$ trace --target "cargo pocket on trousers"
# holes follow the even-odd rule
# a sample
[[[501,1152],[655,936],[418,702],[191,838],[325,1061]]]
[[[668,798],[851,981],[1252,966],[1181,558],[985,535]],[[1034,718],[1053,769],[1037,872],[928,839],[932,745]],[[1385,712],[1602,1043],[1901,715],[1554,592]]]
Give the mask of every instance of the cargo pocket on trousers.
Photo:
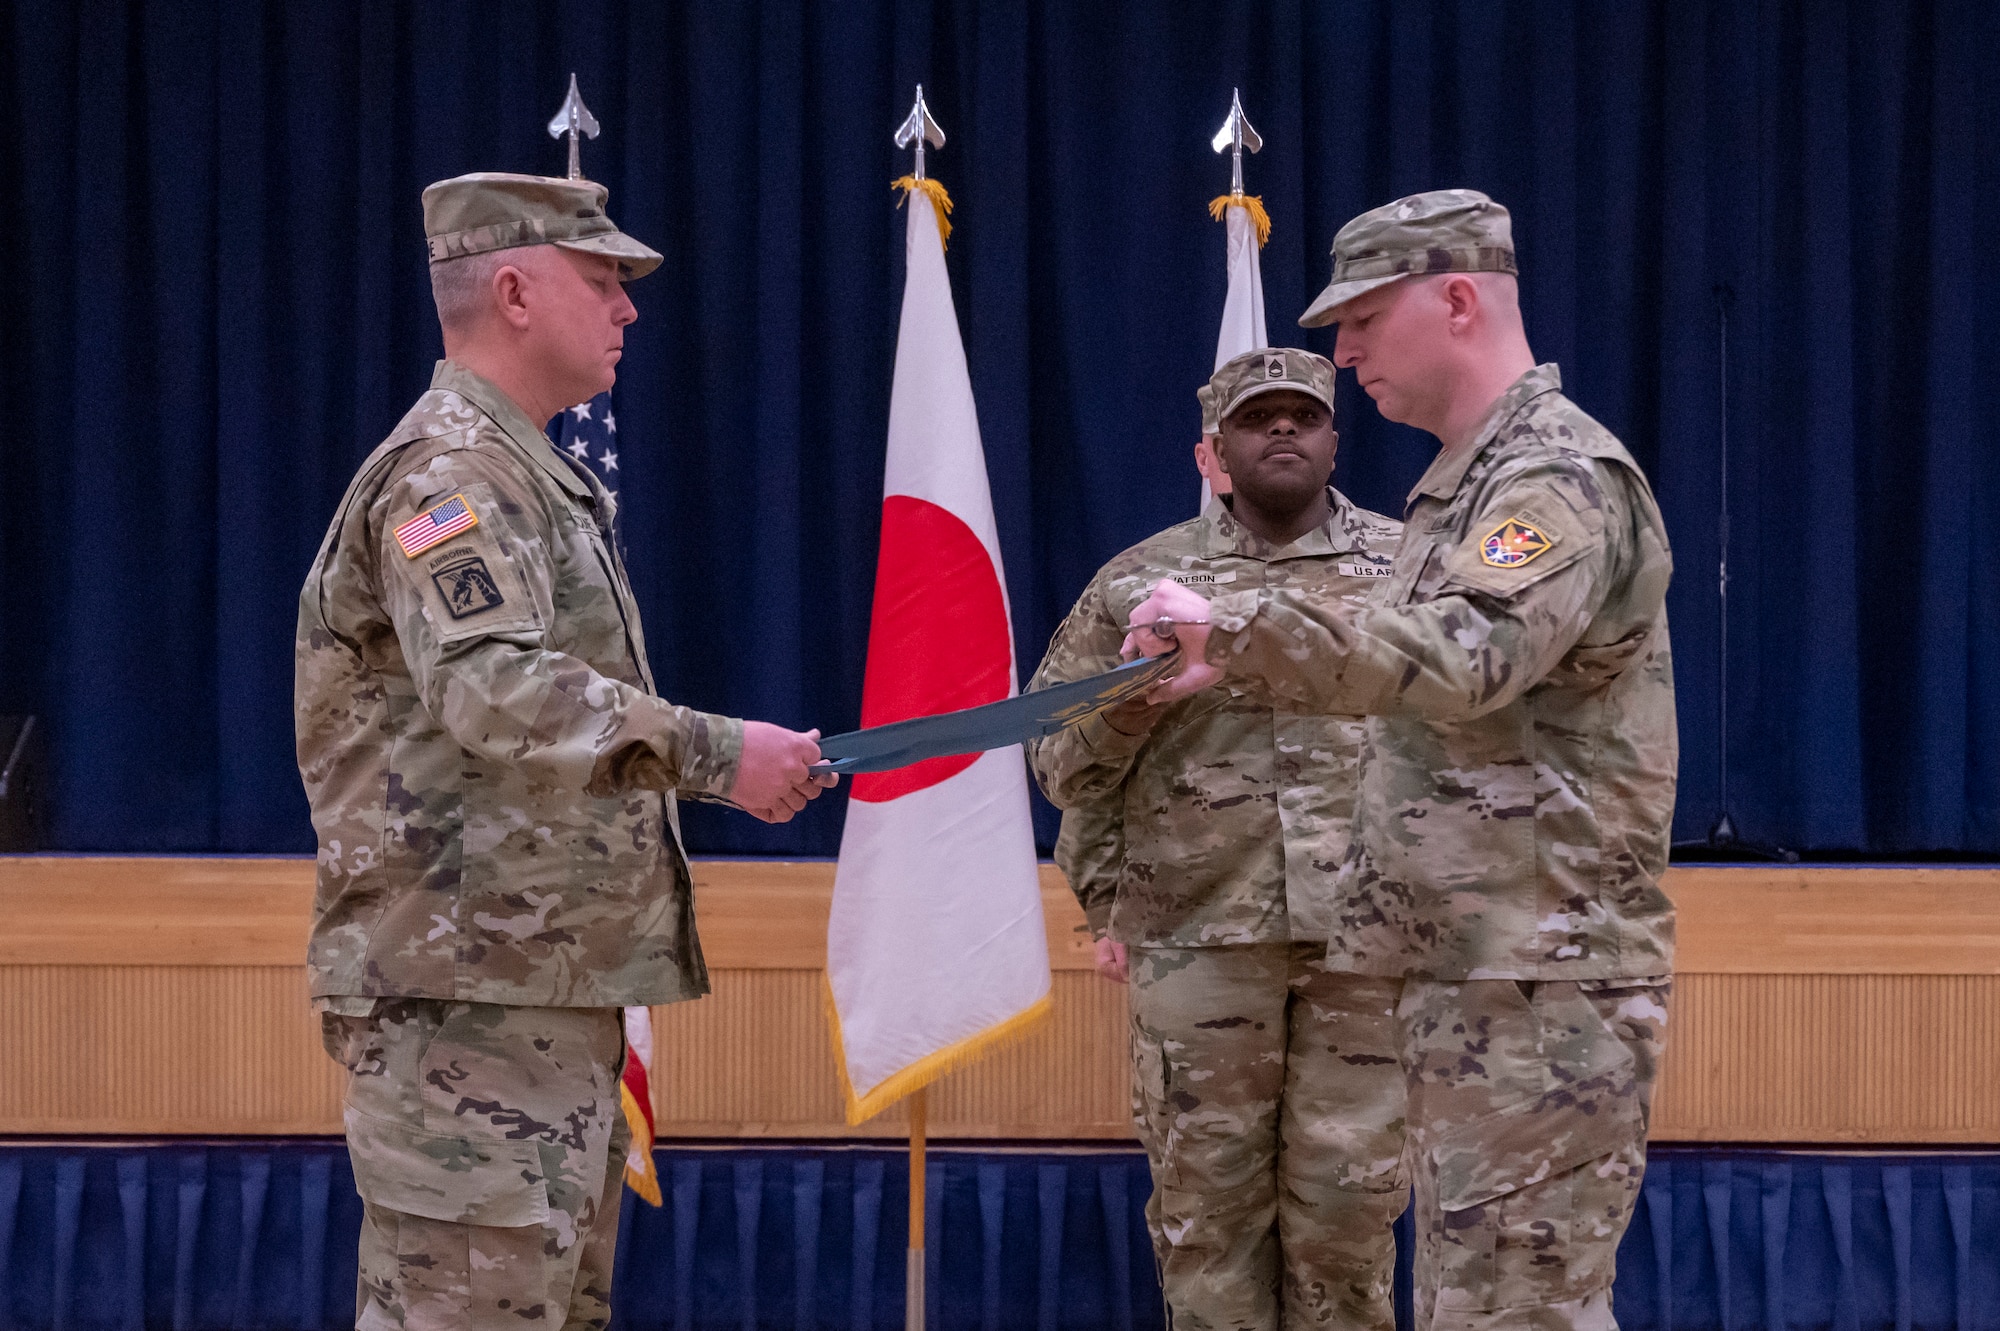
[[[380,1055],[375,1046],[376,1025],[372,1017],[325,1012],[320,1014],[323,1047],[330,1057],[351,1073],[362,1072],[365,1064],[369,1074],[380,1074]]]
[[[1627,1098],[1580,1106],[1568,1092],[1558,1090],[1439,1134],[1432,1147],[1442,1225],[1438,1299],[1439,1308],[1494,1309],[1556,1303],[1589,1291],[1595,1266],[1587,1247],[1599,1224],[1601,1173],[1620,1166],[1615,1158],[1641,1140],[1643,1132],[1637,1101]]]
[[[1160,1231],[1171,1249],[1187,1261],[1217,1256],[1241,1246],[1246,1236],[1272,1231],[1276,1208],[1276,1180],[1271,1174],[1261,1174],[1231,1188],[1207,1191],[1188,1191],[1163,1182],[1158,1190]]]
[[[349,1109],[344,1118],[357,1189],[365,1202],[392,1211],[445,1222],[502,1228],[547,1224],[550,1217],[547,1182],[537,1142],[437,1135]]]
[[[1135,1128],[1142,1141],[1157,1159],[1164,1148],[1170,1127],[1167,1117],[1166,1059],[1159,1041],[1151,1036],[1135,1021],[1130,1021],[1128,1029],[1132,1075],[1132,1108]]]

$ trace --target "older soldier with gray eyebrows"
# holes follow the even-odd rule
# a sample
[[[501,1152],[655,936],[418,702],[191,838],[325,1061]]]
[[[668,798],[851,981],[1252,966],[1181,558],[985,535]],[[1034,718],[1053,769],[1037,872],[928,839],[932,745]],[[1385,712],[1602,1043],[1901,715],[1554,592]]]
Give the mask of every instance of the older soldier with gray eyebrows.
[[[785,821],[816,794],[817,735],[689,710],[658,697],[617,537],[617,502],[591,474],[550,447],[543,426],[557,411],[610,389],[633,310],[623,287],[662,261],[605,216],[606,188],[585,180],[479,173],[433,184],[422,199],[445,355],[428,390],[360,469],[332,521],[301,595],[296,651],[296,746],[320,847],[308,976],[329,1052],[352,1071],[343,1116],[363,1212],[356,1319],[360,1331],[606,1326],[628,1129],[620,1109],[621,1007],[692,999],[707,991],[674,795],[729,802],[770,821]]]
[[[1407,1202],[1401,1162],[1403,1099],[1393,1028],[1394,981],[1323,969],[1333,873],[1346,848],[1363,724],[1261,699],[1227,684],[1170,707],[1136,703],[1029,745],[1044,790],[1069,813],[1058,860],[1084,892],[1104,969],[1117,979],[1129,964],[1135,1126],[1149,1156],[1155,1186],[1146,1210],[1167,1303],[1178,1331],[1274,1331],[1283,1327],[1391,1328],[1392,1224]],[[1333,365],[1303,350],[1273,349],[1237,356],[1214,374],[1204,404],[1221,417],[1218,456],[1234,485],[1234,508],[1220,504],[1117,555],[1092,580],[1052,642],[1031,688],[1087,677],[1115,664],[1131,611],[1162,575],[1206,588],[1286,588],[1299,595],[1360,604],[1387,579],[1399,524],[1357,507],[1327,485],[1338,441],[1332,427]]]
[[[1664,595],[1672,568],[1665,531],[1645,476],[1617,439],[1562,394],[1556,366],[1535,364],[1521,323],[1508,212],[1477,191],[1440,191],[1403,199],[1355,218],[1335,238],[1333,282],[1301,321],[1339,324],[1336,354],[1389,419],[1431,430],[1444,446],[1410,498],[1393,577],[1371,606],[1284,589],[1216,589],[1212,600],[1167,580],[1132,614],[1134,647],[1157,655],[1177,637],[1191,664],[1158,689],[1165,698],[1236,682],[1290,707],[1370,716],[1353,843],[1339,874],[1327,964],[1344,973],[1402,979],[1398,1007],[1417,1213],[1416,1327],[1611,1329],[1615,1253],[1637,1199],[1669,999],[1674,913],[1661,888],[1675,791],[1676,723]]]

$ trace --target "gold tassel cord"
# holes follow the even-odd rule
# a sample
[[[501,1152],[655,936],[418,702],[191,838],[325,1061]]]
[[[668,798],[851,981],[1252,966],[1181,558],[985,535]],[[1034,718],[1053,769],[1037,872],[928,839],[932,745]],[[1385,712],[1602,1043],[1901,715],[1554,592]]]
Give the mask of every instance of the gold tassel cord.
[[[1211,200],[1209,211],[1214,220],[1221,221],[1228,207],[1240,207],[1247,211],[1254,227],[1260,249],[1267,243],[1271,229],[1271,222],[1259,196],[1226,194]]]
[[[912,175],[907,175],[894,180],[891,188],[903,190],[906,200],[911,191],[920,190],[930,198],[937,215],[941,244],[947,243],[952,227],[949,217],[953,206],[947,191],[940,181],[930,178],[919,179]]]

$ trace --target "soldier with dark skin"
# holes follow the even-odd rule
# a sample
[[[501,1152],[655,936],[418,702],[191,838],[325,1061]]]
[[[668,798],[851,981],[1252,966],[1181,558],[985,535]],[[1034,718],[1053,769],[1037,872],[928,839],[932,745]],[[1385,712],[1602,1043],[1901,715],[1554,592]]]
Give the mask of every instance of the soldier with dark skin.
[[[1135,1123],[1155,1179],[1147,1213],[1167,1304],[1180,1331],[1391,1326],[1392,1223],[1406,1203],[1401,1162],[1403,1099],[1391,1021],[1393,982],[1323,969],[1331,872],[1345,852],[1361,738],[1360,719],[1303,713],[1226,685],[1181,703],[1132,702],[1028,746],[1044,790],[1071,815],[1057,860],[1085,889],[1102,972],[1129,981]],[[1398,524],[1355,506],[1327,485],[1338,443],[1332,424],[1333,366],[1310,352],[1277,348],[1233,358],[1210,381],[1221,415],[1218,456],[1233,484],[1233,509],[1218,504],[1114,557],[1094,578],[1053,640],[1032,687],[1089,676],[1115,662],[1131,608],[1162,574],[1204,587],[1277,587],[1360,603],[1386,578]]]
[[[659,697],[617,539],[618,503],[591,474],[551,449],[543,427],[557,411],[610,389],[634,309],[623,287],[661,262],[605,216],[606,190],[590,181],[480,173],[434,184],[423,201],[445,355],[427,391],[354,477],[301,592],[296,654],[296,748],[320,847],[308,976],[328,1052],[351,1071],[343,1116],[363,1213],[355,1325],[363,1331],[600,1328],[607,1324],[627,1133],[618,1087],[625,1053],[620,1008],[692,999],[707,991],[675,795],[728,802],[770,822],[789,819],[818,793],[816,735],[695,711]]]
[[[1084,913],[1093,940],[1095,968],[1100,976],[1115,983],[1127,983],[1128,971],[1124,945],[1108,935],[1108,924],[1125,847],[1121,800],[1114,795],[1080,802],[1062,810],[1054,858]],[[1201,432],[1193,448],[1194,463],[1209,492],[1202,516],[1214,518],[1231,505],[1232,480],[1219,458],[1221,424],[1216,420],[1211,388],[1205,384],[1197,392],[1202,414]]]
[[[1367,606],[1276,589],[1203,596],[1165,579],[1131,615],[1130,649],[1158,655],[1179,643],[1187,666],[1154,690],[1162,702],[1232,682],[1290,706],[1367,714],[1368,733],[1351,847],[1337,874],[1328,966],[1399,981],[1396,1019],[1409,1098],[1409,1162],[1416,1201],[1415,1326],[1437,1328],[1611,1331],[1616,1249],[1636,1204],[1670,995],[1675,912],[1662,890],[1674,796],[1677,734],[1664,596],[1672,568],[1664,527],[1644,474],[1616,438],[1563,395],[1556,366],[1535,364],[1521,319],[1508,212],[1475,190],[1415,195],[1354,218],[1336,237],[1334,280],[1301,322],[1339,324],[1336,355],[1388,418],[1432,431],[1442,448],[1411,497],[1391,580]]]

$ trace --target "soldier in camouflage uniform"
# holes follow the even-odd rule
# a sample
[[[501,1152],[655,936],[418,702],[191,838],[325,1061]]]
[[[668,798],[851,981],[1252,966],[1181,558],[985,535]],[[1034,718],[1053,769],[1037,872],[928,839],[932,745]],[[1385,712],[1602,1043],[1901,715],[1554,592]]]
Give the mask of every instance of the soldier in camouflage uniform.
[[[1534,364],[1519,317],[1508,213],[1476,191],[1442,191],[1401,200],[1354,219],[1336,237],[1334,281],[1301,322],[1341,324],[1337,352],[1389,418],[1432,430],[1445,446],[1412,494],[1393,576],[1373,605],[1279,589],[1216,588],[1210,600],[1163,581],[1133,622],[1169,618],[1191,665],[1158,691],[1169,697],[1229,680],[1290,708],[1370,717],[1352,845],[1337,879],[1327,964],[1340,972],[1404,979],[1398,1002],[1417,1212],[1417,1328],[1610,1328],[1615,1253],[1637,1197],[1669,998],[1674,908],[1661,890],[1675,787],[1676,725],[1664,597],[1671,569],[1666,533],[1644,475],[1617,439],[1562,395],[1555,366]],[[1162,651],[1158,628],[1135,632],[1134,647]]]
[[[1084,892],[1091,925],[1129,953],[1135,1121],[1154,1173],[1148,1216],[1167,1302],[1179,1331],[1273,1331],[1283,1327],[1391,1327],[1392,1224],[1408,1197],[1401,1166],[1403,1099],[1393,1029],[1394,982],[1323,969],[1331,877],[1346,848],[1362,731],[1361,721],[1264,701],[1227,685],[1166,708],[1135,704],[1031,744],[1036,772],[1052,800],[1099,820],[1072,826],[1058,857]],[[1387,579],[1398,524],[1354,506],[1326,484],[1333,462],[1333,366],[1304,350],[1272,349],[1232,359],[1212,380],[1235,497],[1116,556],[1096,575],[1055,637],[1034,681],[1038,687],[1091,675],[1115,665],[1131,611],[1162,576],[1205,588],[1282,588],[1303,597],[1360,603]]]
[[[1108,925],[1124,854],[1123,791],[1115,790],[1096,798],[1081,799],[1062,810],[1054,858],[1083,911],[1095,944],[1097,973],[1120,984],[1128,981],[1128,964],[1124,946],[1109,936]],[[1217,458],[1220,428],[1210,384],[1196,390],[1202,418],[1201,435],[1194,449],[1197,470],[1209,492],[1201,517],[1217,520],[1230,506],[1231,480]]]
[[[296,652],[296,747],[320,845],[309,977],[329,1052],[352,1071],[344,1114],[356,1182],[365,1204],[356,1318],[362,1330],[605,1326],[627,1133],[620,1108],[621,1006],[692,999],[707,990],[674,792],[736,803],[773,821],[787,817],[813,794],[814,736],[681,708],[658,698],[616,538],[616,503],[597,480],[549,447],[541,421],[610,387],[624,327],[634,316],[621,282],[650,272],[661,256],[620,233],[604,214],[606,189],[587,181],[477,174],[432,185],[423,201],[446,353],[429,390],[360,469],[332,521],[301,595]]]

